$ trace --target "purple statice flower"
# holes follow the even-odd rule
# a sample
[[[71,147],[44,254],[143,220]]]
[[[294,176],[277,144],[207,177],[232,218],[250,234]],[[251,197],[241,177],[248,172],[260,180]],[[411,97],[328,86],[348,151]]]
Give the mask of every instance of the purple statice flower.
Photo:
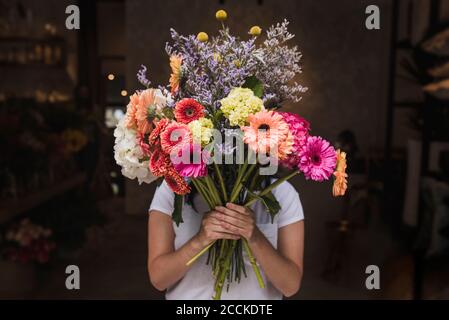
[[[214,115],[216,110],[220,108],[220,100],[227,96],[233,87],[241,87],[249,76],[255,76],[264,84],[264,94],[263,98],[267,108],[278,108],[282,102],[288,100],[299,101],[302,94],[308,89],[293,81],[295,76],[301,72],[300,61],[301,55],[296,46],[291,47],[286,44],[294,37],[287,29],[288,20],[268,28],[266,39],[260,47],[255,46],[255,37],[251,37],[247,40],[243,40],[230,34],[229,28],[222,28],[217,36],[213,37],[207,42],[200,42],[195,35],[184,36],[171,29],[172,42],[166,44],[166,50],[169,55],[175,54],[182,56],[181,77],[181,88],[174,94],[173,99],[178,100],[187,97],[194,98],[206,107],[210,114]]]
[[[299,62],[302,56],[298,50],[297,46],[289,47],[286,43],[294,37],[287,29],[289,22],[286,20],[269,28],[267,32],[267,38],[261,47],[257,50],[256,55],[259,61],[256,70],[256,77],[264,83],[265,94],[272,94],[278,98],[279,102],[286,100],[291,100],[298,102],[301,98],[301,94],[307,91],[307,88],[295,82],[291,83],[295,76],[302,72]]]
[[[255,49],[254,40],[242,41],[235,37],[230,35],[228,29],[222,29],[218,36],[213,38],[210,42],[204,43],[197,40],[195,36],[182,36],[173,30],[171,31],[173,43],[166,46],[166,50],[168,54],[178,54],[183,57],[182,72],[182,80],[184,83],[184,93],[180,92],[180,99],[184,94],[197,100],[208,107],[213,111],[219,108],[219,100],[227,96],[232,88],[241,86],[244,82],[246,78],[254,74],[257,62],[252,53]]]
[[[141,67],[138,72],[137,74],[137,78],[140,83],[147,88],[150,86],[151,82],[152,81],[148,80],[146,76],[147,68],[145,65],[141,65]]]

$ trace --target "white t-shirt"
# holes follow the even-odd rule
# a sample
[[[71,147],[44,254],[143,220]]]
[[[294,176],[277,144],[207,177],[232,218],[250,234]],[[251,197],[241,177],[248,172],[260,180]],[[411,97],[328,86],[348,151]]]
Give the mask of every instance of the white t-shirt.
[[[276,249],[277,245],[278,229],[304,219],[302,206],[297,192],[290,183],[284,182],[272,191],[281,206],[281,211],[275,216],[273,224],[264,206],[258,200],[251,208],[254,212],[257,226]],[[206,264],[207,254],[206,252],[192,265],[183,278],[167,290],[166,295],[167,300],[210,300],[214,294],[214,285],[215,281],[212,272],[211,266]],[[220,298],[224,300],[231,299],[266,299],[271,300],[282,299],[282,295],[266,278],[262,269],[261,273],[267,288],[261,289],[255,276],[251,265],[245,252],[244,257],[247,277],[242,276],[240,283],[233,281],[227,292],[225,287]],[[198,233],[204,212],[208,211],[198,195],[194,200],[195,207],[199,212],[195,211],[191,205],[184,203],[182,215],[184,222],[177,227],[173,222],[175,234],[175,249],[177,250]],[[171,216],[173,211],[174,194],[164,181],[157,189],[149,210],[156,210]]]

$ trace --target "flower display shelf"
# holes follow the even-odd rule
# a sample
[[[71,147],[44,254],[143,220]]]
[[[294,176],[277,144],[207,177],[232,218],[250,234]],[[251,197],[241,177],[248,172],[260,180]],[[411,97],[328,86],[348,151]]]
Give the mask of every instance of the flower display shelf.
[[[25,197],[17,198],[19,199],[8,200],[0,202],[0,224],[7,222],[16,216],[38,206],[39,205],[80,185],[85,182],[87,177],[85,173],[79,173],[62,182],[36,192]]]

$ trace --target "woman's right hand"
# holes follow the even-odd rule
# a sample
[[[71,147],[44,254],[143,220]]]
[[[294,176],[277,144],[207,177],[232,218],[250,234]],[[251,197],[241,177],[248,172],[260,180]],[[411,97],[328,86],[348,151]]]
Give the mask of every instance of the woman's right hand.
[[[214,211],[204,214],[201,227],[199,233],[198,231],[197,237],[202,247],[204,247],[208,245],[214,241],[220,239],[225,239],[236,240],[240,239],[240,235],[229,233],[229,231],[223,227],[219,220],[215,216],[216,213]]]

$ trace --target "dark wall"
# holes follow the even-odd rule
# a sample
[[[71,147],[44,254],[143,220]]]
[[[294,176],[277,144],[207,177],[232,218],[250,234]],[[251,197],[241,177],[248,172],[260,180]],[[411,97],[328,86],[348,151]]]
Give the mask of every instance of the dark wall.
[[[257,1],[245,1],[227,0],[224,5],[219,5],[219,1],[189,0],[155,1],[131,0],[127,2],[127,71],[128,89],[135,89],[138,85],[135,79],[135,74],[140,64],[144,63],[149,67],[151,79],[158,83],[166,83],[169,76],[168,59],[164,50],[165,43],[169,38],[169,28],[172,27],[184,34],[196,33],[202,31],[212,34],[216,33],[219,25],[213,15],[218,8],[226,9],[229,16],[227,23],[234,33],[246,38],[248,29],[253,25],[259,25],[265,29],[274,23],[286,18],[291,21],[291,31],[297,35],[294,41],[303,53],[304,72],[298,80],[308,86],[309,90],[302,102],[295,105],[289,105],[288,109],[300,113],[310,120],[315,134],[321,134],[333,139],[342,129],[351,128],[359,137],[363,149],[383,145],[383,126],[385,117],[386,89],[388,66],[389,20],[390,7],[387,1],[320,0],[284,1],[264,0],[260,6]],[[369,31],[365,28],[365,7],[370,4],[379,4],[381,11],[381,30]]]

